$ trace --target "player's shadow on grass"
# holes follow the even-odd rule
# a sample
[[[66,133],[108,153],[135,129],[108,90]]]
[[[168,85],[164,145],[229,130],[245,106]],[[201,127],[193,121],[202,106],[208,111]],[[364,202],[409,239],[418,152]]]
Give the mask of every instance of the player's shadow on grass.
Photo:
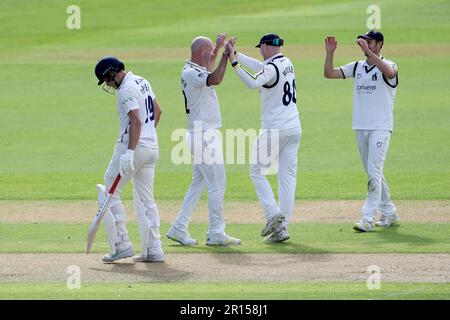
[[[292,254],[323,254],[321,255],[316,255],[319,257],[324,254],[332,253],[322,247],[314,247],[299,243],[293,240],[289,240],[284,242],[278,243],[264,243],[264,245],[277,253]]]
[[[179,244],[168,244],[167,247],[174,250],[169,253],[212,253],[210,254],[219,253],[225,253],[223,254],[232,253],[242,253],[242,245],[234,246],[207,246],[203,244],[199,244],[194,246],[183,246]]]
[[[253,255],[265,255],[267,258],[266,262],[275,266],[284,264],[291,260],[296,260],[298,259],[308,261],[326,261],[330,259],[329,253],[331,252],[321,248],[317,248],[298,243],[294,241],[290,240],[282,243],[263,243],[265,251],[256,253],[243,252],[239,250],[239,246],[235,247],[229,247],[229,249],[234,248],[235,253],[239,254],[239,259],[230,259],[230,256],[221,251],[222,252],[211,252],[220,263],[234,265],[259,265],[261,261],[253,259]],[[289,256],[277,257],[278,254],[290,254]],[[232,254],[232,251],[228,252]]]
[[[200,245],[188,247],[175,244],[168,246],[174,248],[179,248],[180,251],[177,250],[170,253],[177,253],[208,254],[213,255],[216,260],[220,263],[234,265],[240,263],[235,261],[237,259],[230,259],[231,255],[230,254],[239,254],[239,261],[243,263],[250,263],[251,259],[248,255],[248,252],[243,252],[243,245],[231,246],[209,246],[198,244]]]
[[[435,239],[416,235],[403,233],[404,229],[400,226],[392,226],[388,228],[378,229],[377,228],[376,235],[384,241],[391,243],[402,243],[414,245],[429,245],[437,242]]]
[[[285,266],[293,262],[302,261],[306,262],[321,261],[327,261],[331,259],[328,254],[317,254],[313,253],[301,254],[292,254],[280,256],[276,253],[251,254],[243,253],[239,255],[238,259],[230,259],[230,256],[226,254],[220,254],[218,253],[213,256],[219,263],[227,265],[248,266],[255,266],[260,267],[264,265],[269,265],[273,267]],[[264,254],[264,259],[263,263],[260,259],[255,259],[255,257],[259,257]]]
[[[125,262],[108,264],[103,268],[90,268],[90,270],[109,273],[117,274],[118,279],[122,281],[127,281],[162,282],[168,282],[188,280],[193,277],[194,273],[170,267],[168,263],[144,263]],[[129,278],[125,275],[130,275],[133,276]]]

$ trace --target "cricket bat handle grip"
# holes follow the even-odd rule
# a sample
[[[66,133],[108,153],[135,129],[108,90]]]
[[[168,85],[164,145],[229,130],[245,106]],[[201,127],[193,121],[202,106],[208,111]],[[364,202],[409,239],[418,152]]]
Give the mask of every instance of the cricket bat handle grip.
[[[109,194],[113,194],[121,178],[120,174],[118,174],[113,183],[109,191]]]

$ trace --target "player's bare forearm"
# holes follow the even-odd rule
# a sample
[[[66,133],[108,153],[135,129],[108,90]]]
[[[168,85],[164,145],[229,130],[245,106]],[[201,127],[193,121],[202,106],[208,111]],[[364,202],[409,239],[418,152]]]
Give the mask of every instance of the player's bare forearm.
[[[367,41],[365,39],[359,38],[356,42],[361,48],[367,57],[367,62],[371,65],[376,65],[378,69],[382,72],[383,75],[390,79],[394,78],[396,76],[396,72],[393,67],[386,63],[376,54],[371,50],[369,46]]]
[[[155,128],[156,128],[159,122],[161,115],[162,111],[156,99],[154,101],[154,124]]]
[[[333,58],[334,54],[334,52],[327,52],[324,65],[324,77],[330,79],[338,79],[343,78],[342,73],[339,68],[334,68]]]
[[[216,50],[217,46],[214,50],[214,55],[211,57],[211,61],[208,67],[207,68],[208,71],[211,72],[213,70],[216,60],[217,55],[219,50]]]
[[[325,78],[334,79],[338,79],[343,78],[343,74],[339,68],[334,68],[333,60],[334,52],[335,51],[337,47],[337,43],[338,43],[335,37],[330,35],[325,38],[325,44],[326,56],[324,66],[324,76]]]
[[[129,112],[130,123],[129,130],[129,138],[128,149],[133,150],[135,150],[138,143],[140,137],[141,127],[141,122],[139,118],[139,110],[137,109]]]
[[[214,54],[212,58],[211,57],[210,70],[208,71],[211,71],[214,67],[216,60],[217,57],[219,53],[220,49],[220,47],[216,46],[214,49]]]
[[[376,65],[377,67],[383,74],[385,76],[389,79],[393,79],[396,75],[394,68],[385,62],[378,56],[371,51],[369,50],[370,51],[366,52],[368,57],[372,63]]]
[[[221,58],[221,59],[216,69],[208,76],[207,81],[207,85],[209,86],[213,85],[217,85],[221,83],[224,77],[224,76],[226,69],[228,56],[228,52],[224,53]]]
[[[211,71],[214,67],[215,62],[220,50],[224,45],[225,39],[227,35],[227,33],[226,32],[222,32],[217,35],[216,44],[213,50],[213,56],[212,56],[208,71]]]
[[[334,68],[333,63],[333,53],[327,52],[324,65],[324,75],[327,79],[328,78]]]

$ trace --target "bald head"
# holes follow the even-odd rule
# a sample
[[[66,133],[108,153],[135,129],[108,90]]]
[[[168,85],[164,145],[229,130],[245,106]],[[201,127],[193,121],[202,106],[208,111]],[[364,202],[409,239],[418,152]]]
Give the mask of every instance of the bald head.
[[[214,48],[213,42],[208,38],[203,36],[199,36],[194,38],[191,44],[191,61],[208,68],[211,60],[212,52]]]
[[[191,44],[191,54],[194,54],[201,50],[203,48],[208,48],[212,46],[213,46],[213,42],[208,38],[203,36],[199,36],[195,38],[194,38]]]

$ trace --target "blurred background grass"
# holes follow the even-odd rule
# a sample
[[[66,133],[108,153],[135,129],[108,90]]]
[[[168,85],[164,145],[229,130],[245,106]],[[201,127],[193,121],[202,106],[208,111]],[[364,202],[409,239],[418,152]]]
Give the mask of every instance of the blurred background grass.
[[[298,105],[302,120],[303,136],[299,157],[297,199],[361,199],[365,197],[366,181],[351,128],[352,102],[352,81],[331,81],[323,78],[324,36],[334,34],[340,43],[335,58],[336,65],[363,58],[360,50],[354,43],[355,36],[366,31],[367,8],[371,1],[257,1],[181,1],[56,1],[3,0],[0,4],[0,65],[3,71],[1,79],[0,116],[0,199],[96,199],[95,184],[101,182],[112,153],[117,132],[116,97],[105,94],[97,86],[93,70],[97,60],[105,55],[115,55],[124,61],[127,69],[147,78],[151,83],[164,113],[158,128],[160,155],[155,182],[156,199],[182,199],[191,179],[191,165],[174,165],[170,159],[171,150],[177,142],[170,141],[173,130],[187,127],[179,81],[181,69],[189,54],[190,41],[197,35],[205,35],[214,39],[217,33],[225,31],[238,36],[238,49],[260,59],[258,50],[253,48],[263,33],[278,32],[286,41],[285,54],[291,58],[296,69]],[[385,173],[394,199],[450,199],[450,97],[448,87],[450,80],[450,1],[399,1],[379,1],[382,29],[386,39],[383,51],[386,57],[399,63],[399,84],[395,106],[394,131],[385,168]],[[259,129],[259,99],[257,91],[249,91],[229,69],[223,83],[216,88],[221,104],[224,128]],[[245,165],[227,165],[227,199],[256,200],[256,196]],[[66,29],[66,7],[76,3],[81,9],[81,30]],[[130,199],[130,187],[123,196]]]

